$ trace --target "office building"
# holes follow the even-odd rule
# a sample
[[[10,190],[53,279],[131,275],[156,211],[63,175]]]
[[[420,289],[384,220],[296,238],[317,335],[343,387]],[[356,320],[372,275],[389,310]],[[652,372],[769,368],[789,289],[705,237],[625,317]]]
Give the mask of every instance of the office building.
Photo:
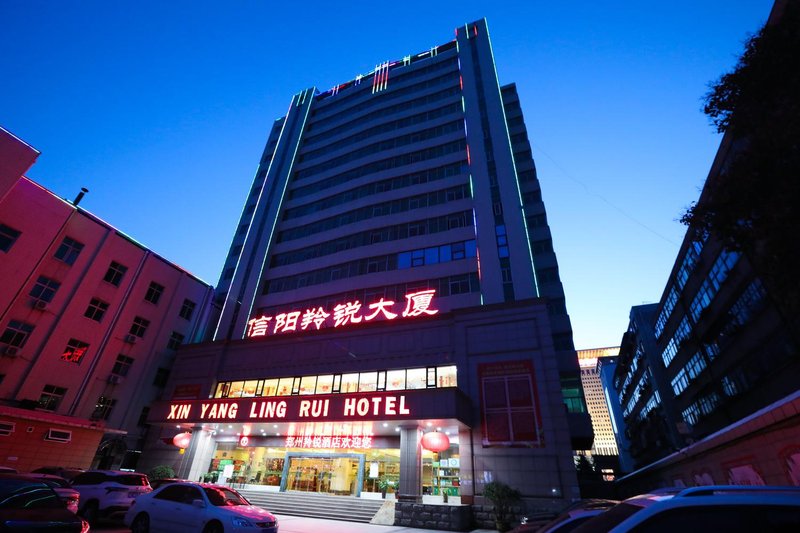
[[[594,437],[593,445],[590,451],[592,455],[617,456],[618,452],[616,440],[613,429],[610,412],[606,400],[600,377],[599,363],[601,358],[614,357],[620,352],[618,347],[577,350],[581,375],[581,380],[588,410],[591,418]]]
[[[155,407],[151,420],[164,426],[165,438],[191,429],[193,435],[180,465],[186,476],[221,475],[254,486],[355,495],[373,492],[381,475],[396,479],[399,493],[441,499],[444,495],[472,502],[487,481],[500,480],[517,487],[529,498],[570,498],[577,495],[571,449],[590,449],[592,436],[555,253],[515,85],[499,85],[485,20],[457,28],[454,41],[377,66],[374,70],[323,92],[310,88],[295,95],[286,115],[274,122],[215,293],[220,316],[210,342],[180,350],[173,382],[173,400]],[[432,432],[447,436],[451,445],[437,452],[419,446]],[[174,449],[156,442],[153,457],[174,457]]]

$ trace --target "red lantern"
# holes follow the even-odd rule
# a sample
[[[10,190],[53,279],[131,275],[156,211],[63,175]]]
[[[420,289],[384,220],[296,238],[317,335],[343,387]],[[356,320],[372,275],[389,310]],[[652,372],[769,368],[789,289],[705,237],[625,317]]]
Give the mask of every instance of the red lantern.
[[[448,436],[438,431],[433,431],[423,435],[421,442],[423,447],[428,450],[435,452],[441,452],[448,449],[450,445],[450,442]]]
[[[183,449],[187,448],[189,446],[192,436],[192,432],[185,432],[176,435],[173,437],[172,442],[176,447]]]

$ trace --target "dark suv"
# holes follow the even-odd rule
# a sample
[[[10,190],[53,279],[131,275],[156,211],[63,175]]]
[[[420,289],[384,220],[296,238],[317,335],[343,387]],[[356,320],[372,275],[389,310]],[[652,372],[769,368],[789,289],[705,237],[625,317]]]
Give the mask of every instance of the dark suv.
[[[80,509],[79,514],[93,525],[101,518],[116,520],[121,520],[136,497],[152,490],[146,474],[123,471],[99,470],[93,470],[81,473],[71,480],[71,485],[80,492]]]

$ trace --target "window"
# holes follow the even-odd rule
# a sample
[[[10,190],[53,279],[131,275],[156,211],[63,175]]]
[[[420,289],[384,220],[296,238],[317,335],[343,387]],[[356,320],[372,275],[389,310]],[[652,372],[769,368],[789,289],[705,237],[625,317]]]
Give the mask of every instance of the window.
[[[107,282],[115,286],[119,286],[124,275],[127,271],[127,267],[119,263],[112,261],[103,279]]]
[[[406,389],[423,389],[427,387],[427,373],[425,368],[419,368],[415,369],[408,369],[407,372]]]
[[[172,350],[176,350],[182,344],[184,339],[184,335],[173,331],[167,344],[167,349]]]
[[[28,295],[39,301],[47,302],[51,302],[56,292],[60,287],[60,283],[44,276],[39,276],[35,284]]]
[[[18,348],[22,348],[35,327],[34,326],[17,320],[10,320],[6,329],[0,337],[0,343]]]
[[[113,367],[111,373],[122,377],[127,376],[134,361],[134,359],[123,354],[119,354]]]
[[[153,382],[153,385],[160,387],[164,387],[166,384],[170,373],[169,369],[163,368],[158,368]]]
[[[145,296],[145,300],[154,304],[157,304],[164,290],[164,286],[161,285],[155,282],[151,282]]]
[[[60,387],[53,385],[45,385],[38,401],[38,407],[45,410],[51,411],[55,411],[66,394],[67,390],[66,388]]]
[[[8,252],[11,248],[15,242],[17,238],[21,235],[21,232],[10,227],[4,224],[0,224],[0,251],[4,252]]]
[[[88,348],[89,344],[76,339],[70,339],[67,344],[61,356],[61,360],[73,363],[80,364],[80,363]]]
[[[100,396],[97,401],[95,407],[94,411],[91,416],[91,419],[108,420],[112,410],[117,400],[104,396]]]
[[[356,373],[349,374],[343,374],[342,377],[340,389],[340,393],[344,393],[357,392],[358,388],[359,375]]]
[[[332,392],[333,379],[333,375],[322,375],[317,378],[316,389],[316,394],[328,394]]]
[[[10,436],[15,430],[15,423],[6,421],[0,421],[0,436]]]
[[[301,378],[300,383],[300,387],[299,394],[302,395],[315,394],[316,376],[306,376]]]
[[[373,392],[377,390],[377,372],[366,372],[360,374],[359,385],[358,392]]]
[[[482,378],[482,409],[484,420],[484,445],[520,443],[538,443],[540,439],[539,430],[534,403],[534,393],[531,375],[520,374],[494,377],[486,376]]]
[[[187,320],[191,320],[196,303],[188,299],[185,299],[179,312],[179,316]]]
[[[279,382],[277,392],[277,396],[291,395],[292,392],[293,378],[282,378]]]
[[[106,311],[108,310],[109,304],[100,300],[96,298],[92,298],[88,307],[84,314],[84,316],[100,323]]]
[[[134,318],[134,320],[129,333],[138,337],[143,338],[144,335],[150,323],[150,321],[138,316]]]
[[[404,390],[406,387],[406,370],[391,370],[386,372],[386,390]]]
[[[69,237],[65,237],[54,255],[55,258],[60,260],[69,265],[74,264],[84,245],[81,243]]]

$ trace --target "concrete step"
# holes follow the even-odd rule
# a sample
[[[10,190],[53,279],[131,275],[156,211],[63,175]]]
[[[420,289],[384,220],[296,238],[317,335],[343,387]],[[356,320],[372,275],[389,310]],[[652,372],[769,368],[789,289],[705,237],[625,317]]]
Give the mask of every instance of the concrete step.
[[[368,523],[382,506],[384,500],[374,500],[343,496],[298,492],[270,492],[241,489],[239,491],[250,501],[255,505],[263,507],[271,512],[293,516],[300,516],[357,522]]]

